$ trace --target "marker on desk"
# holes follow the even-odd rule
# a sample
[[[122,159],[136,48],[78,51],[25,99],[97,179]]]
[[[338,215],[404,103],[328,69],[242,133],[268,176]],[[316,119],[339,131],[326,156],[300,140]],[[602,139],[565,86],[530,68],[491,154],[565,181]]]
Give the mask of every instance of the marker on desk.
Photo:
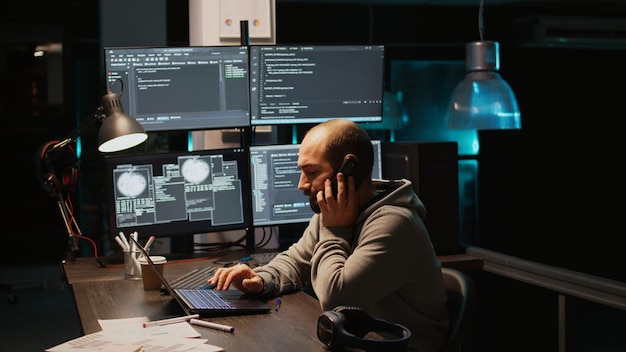
[[[141,273],[142,269],[141,270],[141,265],[138,260],[139,256],[139,251],[137,247],[139,245],[138,242],[138,232],[136,231],[128,235],[133,239],[130,243],[130,248],[131,256],[135,269],[139,273]]]
[[[123,243],[125,247],[125,250],[130,250],[130,246],[129,243],[126,238],[123,232],[120,231],[118,235],[119,237]]]
[[[234,327],[215,323],[197,319],[191,319],[189,322],[190,324],[209,328],[232,333],[235,331]]]
[[[127,247],[119,236],[116,236],[115,239],[116,241],[120,246],[123,252],[124,251],[129,251],[129,248]]]
[[[200,317],[198,313],[193,315],[185,316],[166,319],[148,322],[147,323],[143,323],[143,327],[145,328],[153,326],[159,326],[171,324],[188,321],[188,320]]]

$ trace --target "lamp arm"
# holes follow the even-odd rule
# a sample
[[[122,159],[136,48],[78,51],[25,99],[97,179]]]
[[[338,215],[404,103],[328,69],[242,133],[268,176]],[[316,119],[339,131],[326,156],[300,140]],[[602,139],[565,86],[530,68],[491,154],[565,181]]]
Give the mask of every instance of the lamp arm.
[[[59,191],[57,195],[57,204],[68,235],[68,250],[66,258],[66,262],[74,262],[79,249],[77,238],[75,234],[73,229],[76,229],[77,235],[82,236],[81,230],[78,226],[70,208],[66,200],[62,196]]]
[[[83,236],[71,209],[67,201],[63,195],[64,190],[60,187],[54,167],[54,160],[57,155],[66,148],[70,149],[72,154],[74,152],[69,145],[74,142],[81,134],[83,130],[90,126],[97,120],[102,120],[106,117],[103,113],[103,108],[99,107],[95,112],[84,120],[63,139],[53,144],[45,144],[37,155],[37,159],[41,169],[39,177],[44,178],[43,171],[54,176],[47,177],[43,182],[48,185],[50,194],[57,198],[57,206],[65,227],[68,237],[68,248],[66,262],[74,262],[79,249],[77,240],[77,236]]]
[[[84,120],[76,127],[63,139],[51,147],[50,151],[57,150],[63,148],[71,143],[75,142],[77,138],[81,135],[82,131],[88,127],[89,127],[96,121],[102,121],[106,117],[103,111],[104,109],[101,105],[93,114],[89,116]]]

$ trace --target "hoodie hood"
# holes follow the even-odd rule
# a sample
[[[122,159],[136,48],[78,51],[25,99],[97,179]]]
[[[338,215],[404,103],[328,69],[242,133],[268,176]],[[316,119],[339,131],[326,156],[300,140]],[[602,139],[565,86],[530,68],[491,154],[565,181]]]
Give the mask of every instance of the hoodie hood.
[[[413,190],[412,182],[408,179],[390,180],[379,180],[377,179],[372,181],[376,192],[377,192],[377,196],[373,198],[372,203],[368,205],[364,212],[359,216],[360,220],[364,220],[377,209],[385,205],[390,205],[403,207],[415,210],[422,220],[426,217],[426,208],[422,202]]]

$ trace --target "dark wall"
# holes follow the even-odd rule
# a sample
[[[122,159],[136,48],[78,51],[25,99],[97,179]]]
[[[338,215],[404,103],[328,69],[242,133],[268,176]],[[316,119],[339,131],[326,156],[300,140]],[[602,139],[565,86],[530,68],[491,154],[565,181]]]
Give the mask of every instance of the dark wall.
[[[39,176],[35,171],[36,156],[39,149],[45,142],[57,139],[70,129],[64,130],[55,127],[53,123],[47,123],[39,118],[23,115],[12,119],[8,117],[3,121],[4,126],[0,133],[0,138],[5,146],[4,180],[3,201],[4,205],[2,218],[5,225],[2,235],[4,254],[0,260],[0,266],[11,265],[30,264],[63,258],[67,247],[67,239],[55,198],[48,194],[41,185]]]
[[[504,132],[485,131],[481,133],[480,180],[481,241],[483,246],[530,259],[626,282],[626,263],[623,259],[626,243],[623,235],[626,229],[620,215],[624,213],[625,187],[618,171],[624,148],[621,141],[623,132],[615,126],[620,110],[623,93],[613,87],[626,78],[626,70],[622,64],[626,58],[626,51],[565,49],[559,50],[535,49],[511,49],[506,52],[508,71],[507,80],[515,89],[522,113],[523,130]]]
[[[626,77],[626,49],[532,48],[515,45],[514,19],[531,14],[626,18],[626,5],[603,5],[590,1],[590,5],[497,6],[485,8],[485,38],[501,42],[502,75],[515,90],[522,113],[523,130],[517,131],[484,131],[479,133],[481,148],[479,156],[479,236],[473,244],[528,259],[626,282],[626,245],[624,187],[619,170],[623,147],[620,125],[623,113],[623,82]],[[64,136],[78,118],[91,112],[102,95],[101,73],[97,69],[99,60],[97,0],[63,3],[64,15],[48,16],[60,22],[64,30],[65,86],[64,111],[44,111],[36,116],[10,110],[17,104],[32,107],[34,103],[17,96],[3,94],[0,106],[9,123],[1,132],[9,158],[5,166],[6,207],[3,216],[7,229],[3,237],[5,247],[15,251],[19,264],[61,258],[65,255],[66,235],[54,200],[40,188],[33,167],[35,150],[45,141]],[[478,39],[477,8],[449,7],[283,2],[277,0],[277,42],[282,43],[374,43],[387,45],[390,60],[433,59],[462,55],[464,43]],[[473,275],[479,284],[479,318],[486,323],[475,326],[477,350],[555,351],[557,333],[556,296],[543,290],[482,273]],[[590,339],[573,341],[568,351],[584,351],[599,346],[618,346],[616,326],[623,326],[623,317],[592,304],[591,310],[576,302],[568,304],[576,324],[570,325],[574,336],[589,335]],[[171,0],[168,4],[168,42],[172,45],[188,45],[187,1]],[[16,66],[6,69],[8,50],[3,52],[4,94],[23,85],[6,83],[8,78],[26,79],[28,92],[31,76]],[[100,209],[88,208],[76,213],[88,214],[79,221],[88,236],[97,236],[101,228]],[[97,155],[84,162],[83,175],[97,174]],[[85,196],[87,206],[97,203],[98,190],[88,195],[74,194],[74,201]]]

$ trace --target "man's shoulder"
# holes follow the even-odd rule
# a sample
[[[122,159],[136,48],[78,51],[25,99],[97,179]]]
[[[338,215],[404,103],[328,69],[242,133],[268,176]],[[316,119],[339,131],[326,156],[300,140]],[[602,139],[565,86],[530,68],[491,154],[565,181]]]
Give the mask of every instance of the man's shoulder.
[[[407,179],[398,179],[394,180],[382,179],[373,179],[372,182],[374,189],[381,191],[394,190],[403,186],[408,185],[412,185],[411,181]]]
[[[412,211],[417,211],[421,218],[425,216],[425,211],[423,203],[413,189],[413,186],[410,180],[404,179],[399,179],[397,180],[376,180],[376,184],[374,186],[378,194],[376,203],[378,203],[377,206],[381,206],[385,205],[406,208]]]

